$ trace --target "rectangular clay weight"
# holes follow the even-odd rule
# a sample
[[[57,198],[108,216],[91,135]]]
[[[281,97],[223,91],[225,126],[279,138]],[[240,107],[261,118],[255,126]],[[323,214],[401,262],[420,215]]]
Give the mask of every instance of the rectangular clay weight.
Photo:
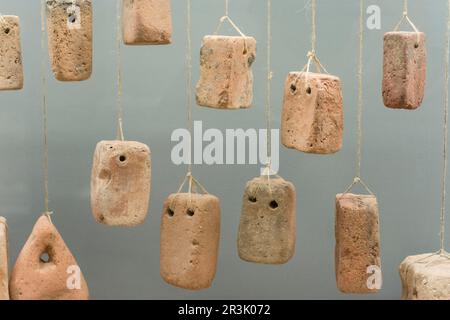
[[[20,30],[19,17],[15,16],[1,16],[0,19],[0,90],[17,90],[23,88],[23,72],[22,59],[20,35]]]

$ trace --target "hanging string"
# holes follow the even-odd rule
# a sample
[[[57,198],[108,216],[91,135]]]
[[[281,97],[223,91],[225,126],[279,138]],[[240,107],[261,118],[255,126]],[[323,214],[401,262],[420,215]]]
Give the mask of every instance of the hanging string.
[[[408,0],[404,0],[403,14],[401,19],[398,23],[394,29],[394,31],[398,31],[400,27],[404,21],[407,21],[417,35],[417,42],[419,42],[420,38],[420,32],[418,29],[409,17],[408,14]]]
[[[225,0],[225,15],[220,18],[219,23],[214,34],[217,35],[219,32],[222,26],[225,21],[228,21],[231,26],[243,37],[247,37],[246,36],[241,30],[233,21],[230,17],[229,14],[229,0]]]
[[[267,174],[270,175],[271,171],[271,159],[272,155],[271,144],[271,113],[272,87],[272,83],[273,73],[271,67],[272,41],[272,17],[271,19],[272,11],[272,1],[268,0],[267,3],[267,83],[266,110],[266,125],[267,133],[266,131],[267,155],[268,162],[267,165],[269,170]]]
[[[122,40],[121,35],[122,20],[121,13],[121,8],[122,0],[117,0],[117,26],[116,37],[117,71],[117,140],[124,141],[123,124],[123,106],[122,95],[123,91],[122,76],[122,67],[121,48],[121,44]]]

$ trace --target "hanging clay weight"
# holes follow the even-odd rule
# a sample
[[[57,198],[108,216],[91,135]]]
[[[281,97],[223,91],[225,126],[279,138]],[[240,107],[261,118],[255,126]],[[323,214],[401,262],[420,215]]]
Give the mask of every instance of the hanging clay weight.
[[[143,223],[147,215],[149,203],[151,183],[151,155],[149,147],[143,143],[132,141],[102,141],[97,144],[94,156],[91,180],[91,205],[94,217],[98,222],[112,226],[135,226]]]
[[[291,72],[288,76],[285,85],[284,100],[282,114],[281,130],[282,142],[285,147],[295,149],[306,153],[323,154],[329,154],[334,153],[340,150],[342,146],[344,121],[343,112],[343,102],[340,79],[338,77],[326,74],[309,73],[301,72]]]
[[[335,230],[336,240],[335,255],[337,288],[344,293],[376,293],[379,289],[369,287],[368,282],[373,267],[381,269],[379,223],[379,217],[377,200],[375,196],[368,195],[338,194],[336,197],[336,211]]]
[[[20,32],[19,17],[15,16],[0,16],[0,90],[17,90],[23,88],[23,73],[22,58],[20,36]]]
[[[450,260],[448,256],[442,256],[438,254],[429,253],[407,257],[401,264],[399,269],[403,287],[402,298],[404,300],[450,300]]]
[[[43,215],[38,220],[17,259],[11,275],[10,284],[10,294],[12,300],[87,300],[89,297],[89,291],[83,275],[75,259],[59,233],[47,216]]]
[[[238,250],[240,258],[246,261],[251,262],[269,264],[282,264],[288,262],[293,256],[295,251],[296,231],[296,199],[295,188],[293,184],[278,177],[274,178],[270,178],[270,184],[267,176],[262,176],[254,179],[248,182],[244,193],[242,210],[238,235]]]
[[[198,105],[208,107],[220,109],[232,109],[247,108],[251,107],[253,98],[253,76],[251,67],[256,57],[256,41],[253,37],[219,36],[204,36],[200,56],[200,79],[197,85],[196,96]]]
[[[171,6],[170,0],[124,0],[123,5],[123,25],[123,39],[125,44],[130,45],[148,45],[171,44],[172,29]]]
[[[409,109],[415,109],[419,107],[423,101],[425,88],[427,56],[426,51],[425,33],[407,32],[387,32],[384,37],[384,57],[383,72],[382,91],[384,103],[388,108]]]
[[[0,216],[0,300],[9,300],[9,289],[8,282],[9,284],[8,265],[8,230],[7,226],[6,219]]]
[[[165,200],[161,222],[160,245],[160,272],[163,279],[168,283],[174,286],[191,290],[198,290],[210,287],[215,276],[217,263],[220,235],[220,203],[217,197],[207,194],[198,194],[180,193],[171,195]]]
[[[46,0],[47,10],[48,44],[52,69],[56,79],[60,81],[80,81],[88,79],[91,75],[92,71],[92,0],[75,0],[73,5],[73,0]]]

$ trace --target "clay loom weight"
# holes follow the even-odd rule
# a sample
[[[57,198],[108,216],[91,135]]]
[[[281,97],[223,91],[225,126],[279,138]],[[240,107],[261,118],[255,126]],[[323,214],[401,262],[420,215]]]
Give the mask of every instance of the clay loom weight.
[[[20,36],[20,30],[19,17],[15,16],[0,16],[0,90],[18,90],[23,88],[23,73],[22,58]]]
[[[401,264],[399,270],[403,288],[402,297],[403,300],[450,300],[450,257],[437,254],[430,253],[407,257]]]
[[[171,195],[165,200],[161,221],[160,246],[160,272],[163,279],[168,283],[174,286],[191,290],[198,290],[210,287],[215,276],[217,263],[220,235],[220,203],[217,197],[207,194],[199,194],[180,193]]]
[[[60,81],[80,81],[88,79],[92,72],[92,0],[75,0],[73,5],[73,0],[46,0],[48,39],[48,45],[52,69],[56,79]]]
[[[139,142],[131,141],[102,141],[97,144],[94,156],[91,180],[91,205],[94,216],[97,222],[112,226],[135,226],[143,223],[147,215],[149,203],[151,183],[151,154],[148,146]]]
[[[243,198],[243,203],[238,235],[238,250],[240,258],[249,262],[268,264],[282,264],[288,262],[293,256],[295,251],[296,231],[296,199],[295,188],[293,184],[279,177],[270,178],[270,183],[267,176],[262,176],[249,181],[246,186]]]
[[[12,300],[87,300],[89,297],[89,292],[87,284],[75,259],[59,233],[47,216],[43,215],[38,220],[33,229],[31,234],[20,253],[13,269],[10,281],[10,294]]]
[[[8,263],[8,230],[7,226],[6,219],[0,216],[0,300],[9,300],[9,287],[8,282],[9,284]]]
[[[198,105],[208,107],[220,109],[232,109],[247,108],[251,107],[253,98],[253,76],[251,67],[256,57],[256,40],[251,37],[210,35],[204,37],[200,55],[200,79],[197,85],[196,96]]]
[[[123,14],[122,12],[123,21],[122,25],[123,29],[123,39],[125,44],[130,45],[156,45],[171,44],[172,30],[171,5],[170,0],[123,0]]]
[[[427,58],[425,38],[425,33],[407,32],[387,32],[384,37],[384,59],[383,70],[382,93],[385,106],[398,109],[415,109],[419,107],[423,101],[425,88]]]
[[[336,235],[335,260],[335,264],[337,284],[338,289],[344,293],[355,293],[360,294],[377,292],[380,289],[372,288],[369,284],[373,266],[381,271],[379,224],[379,216],[377,200],[375,196],[370,195],[338,194],[336,198],[335,237]]]
[[[343,102],[340,79],[338,77],[326,74],[299,72],[292,72],[288,75],[285,85],[284,100],[282,114],[281,128],[282,142],[285,147],[308,153],[321,154],[331,154],[340,150],[342,146],[344,121],[343,110]]]

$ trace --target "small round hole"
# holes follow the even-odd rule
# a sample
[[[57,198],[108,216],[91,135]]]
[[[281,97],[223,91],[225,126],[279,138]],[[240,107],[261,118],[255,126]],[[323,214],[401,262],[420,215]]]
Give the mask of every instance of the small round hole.
[[[269,205],[271,207],[269,208],[276,209],[278,208],[278,203],[274,200],[272,200]]]
[[[43,263],[49,263],[50,261],[50,257],[48,253],[46,252],[45,251],[42,255],[41,253],[40,260]]]
[[[254,203],[257,201],[256,197],[252,196],[249,196],[248,201]]]
[[[306,92],[308,95],[312,93],[312,91],[311,87],[308,87],[306,90]]]
[[[295,93],[297,90],[297,88],[295,84],[291,84],[290,89],[291,93]]]
[[[4,31],[5,34],[9,34],[10,32],[10,28],[5,28]]]
[[[120,155],[119,158],[120,163],[121,162],[125,162],[126,160],[126,156],[124,155]]]
[[[417,43],[415,43],[414,48],[417,48],[415,49],[419,48],[419,44]]]
[[[187,215],[192,217],[192,215],[193,217],[195,213],[193,209],[188,209],[186,213],[187,213]]]
[[[73,24],[74,23],[77,21],[76,15],[74,14],[70,14],[68,17],[68,21]]]
[[[174,215],[174,211],[172,209],[168,208],[167,210],[167,214],[169,217],[173,217]]]

